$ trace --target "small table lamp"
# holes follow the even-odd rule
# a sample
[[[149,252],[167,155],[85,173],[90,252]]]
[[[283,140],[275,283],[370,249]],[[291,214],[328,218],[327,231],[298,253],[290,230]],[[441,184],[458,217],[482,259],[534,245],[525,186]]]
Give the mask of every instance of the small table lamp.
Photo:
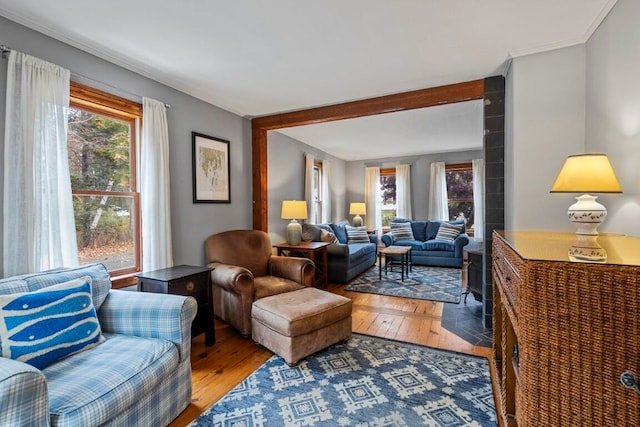
[[[350,214],[355,216],[353,219],[353,226],[358,227],[363,225],[363,219],[359,215],[366,215],[366,207],[365,203],[361,202],[354,202],[350,204]]]
[[[623,193],[609,160],[605,154],[583,154],[569,156],[563,166],[550,191],[554,193],[558,192],[569,193]],[[596,201],[597,196],[584,194],[576,198],[577,202],[568,208],[568,214],[569,218],[577,228],[576,235],[598,235],[597,228],[607,216],[606,208]]]
[[[295,219],[307,219],[307,208],[306,201],[286,200],[282,202],[281,217],[283,219],[291,219],[291,222],[287,226],[286,239],[288,244],[292,245],[296,245],[300,243],[302,239],[302,227]]]

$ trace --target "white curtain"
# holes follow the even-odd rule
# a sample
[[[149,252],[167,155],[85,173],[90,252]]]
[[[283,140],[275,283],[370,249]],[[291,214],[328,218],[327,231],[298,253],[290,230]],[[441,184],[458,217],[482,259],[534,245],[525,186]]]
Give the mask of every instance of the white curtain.
[[[331,213],[331,194],[332,194],[330,186],[331,166],[330,162],[324,160],[322,167],[322,208],[321,223],[327,223],[332,222]]]
[[[314,156],[310,154],[305,154],[305,198],[309,212],[306,222],[310,224],[316,224],[316,211],[317,213],[316,201],[314,197],[314,185],[313,181],[314,177]]]
[[[381,214],[379,206],[381,197],[380,190],[380,167],[365,167],[365,203],[366,207],[365,224],[368,230],[372,230],[379,231],[382,227],[382,223]]]
[[[171,220],[168,128],[165,105],[161,102],[145,97],[143,101],[143,122],[142,131],[140,175],[141,228],[142,232],[142,266],[144,272],[173,266]]]
[[[396,200],[397,204],[396,211],[396,216],[400,218],[412,219],[411,191],[410,190],[410,165],[396,165]]]
[[[447,200],[448,200],[446,184],[445,163],[443,162],[433,162],[431,164],[429,204],[429,220],[436,220],[445,221],[449,220],[448,207]]]
[[[483,240],[484,236],[484,168],[484,159],[472,159],[473,189],[474,215],[474,239],[479,242]]]
[[[4,149],[3,238],[3,256],[4,276],[40,271],[62,266],[69,267],[78,265],[78,256],[67,149],[67,127],[69,103],[70,71],[58,66],[16,51],[11,51],[8,60]]]

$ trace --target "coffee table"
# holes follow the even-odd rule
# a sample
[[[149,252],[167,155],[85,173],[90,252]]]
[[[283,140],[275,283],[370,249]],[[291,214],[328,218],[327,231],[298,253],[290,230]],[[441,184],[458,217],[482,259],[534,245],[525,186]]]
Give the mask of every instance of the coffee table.
[[[382,277],[382,259],[384,254],[384,263],[385,277],[389,267],[393,272],[393,266],[399,264],[401,268],[401,280],[404,281],[405,275],[405,271],[408,278],[409,273],[412,269],[411,256],[412,247],[402,246],[389,246],[378,251],[379,279],[380,281]],[[399,261],[392,258],[399,258]]]

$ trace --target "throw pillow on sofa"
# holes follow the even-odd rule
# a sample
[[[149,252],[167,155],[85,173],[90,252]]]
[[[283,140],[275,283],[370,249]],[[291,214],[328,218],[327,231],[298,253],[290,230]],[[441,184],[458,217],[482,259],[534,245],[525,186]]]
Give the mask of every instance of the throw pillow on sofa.
[[[464,226],[463,224],[452,224],[444,222],[440,225],[435,239],[442,241],[450,242],[452,243],[461,232]]]
[[[2,356],[27,363],[37,368],[42,369],[58,360],[70,355],[93,347],[104,341],[91,296],[91,278],[87,276],[31,292],[0,295],[0,341],[2,345]]]
[[[347,242],[348,244],[353,243],[370,243],[369,237],[366,231],[366,226],[354,227],[346,224]]]
[[[334,233],[331,232],[323,229],[321,229],[320,232],[320,237],[319,241],[323,242],[327,242],[332,244],[335,243],[339,243],[338,239],[337,238]]]
[[[302,225],[302,240],[309,242],[317,241],[321,241],[321,228],[315,225],[311,224],[306,224],[306,223]]]
[[[393,238],[393,242],[404,240],[415,240],[413,234],[412,230],[411,223],[407,222],[393,222],[390,224],[390,228]]]

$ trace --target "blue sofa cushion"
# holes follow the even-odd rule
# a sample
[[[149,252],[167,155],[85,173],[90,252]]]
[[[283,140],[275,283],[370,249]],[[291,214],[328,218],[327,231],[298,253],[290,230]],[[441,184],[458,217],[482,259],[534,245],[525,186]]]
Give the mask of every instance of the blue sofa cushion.
[[[154,393],[161,383],[178,367],[179,357],[177,346],[169,341],[152,338],[145,338],[105,333],[106,341],[99,346],[60,361],[44,369],[49,393],[51,420],[51,425],[102,425],[116,414],[126,411],[131,404],[132,399]]]
[[[400,246],[408,246],[412,248],[412,250],[422,250],[423,246],[423,242],[416,240],[400,240],[402,241],[393,242],[393,245]]]
[[[49,286],[85,276],[91,277],[91,290],[93,303],[96,311],[99,311],[111,288],[111,278],[105,266],[101,264],[89,264],[73,268],[53,270],[36,273],[20,276],[13,278],[24,278],[30,291],[34,291]]]
[[[422,249],[428,251],[444,251],[455,252],[455,244],[446,241],[436,240],[430,240],[422,244]]]
[[[86,276],[78,279],[41,289],[37,291],[0,296],[0,336],[2,356],[27,363],[39,369],[43,369],[54,362],[71,354],[88,349],[104,341],[91,297],[91,278]]]
[[[369,243],[353,243],[348,245],[347,244],[349,254],[350,262],[354,263],[359,261],[361,259],[366,257],[372,253],[375,253],[376,249],[376,246]]]
[[[348,239],[347,238],[346,225],[349,223],[345,221],[341,221],[343,222],[335,223],[331,223],[329,224],[337,238],[340,244],[341,243],[346,244]]]
[[[426,237],[426,232],[427,222],[429,221],[412,221],[411,224],[413,235],[415,240],[423,241],[427,240]]]

